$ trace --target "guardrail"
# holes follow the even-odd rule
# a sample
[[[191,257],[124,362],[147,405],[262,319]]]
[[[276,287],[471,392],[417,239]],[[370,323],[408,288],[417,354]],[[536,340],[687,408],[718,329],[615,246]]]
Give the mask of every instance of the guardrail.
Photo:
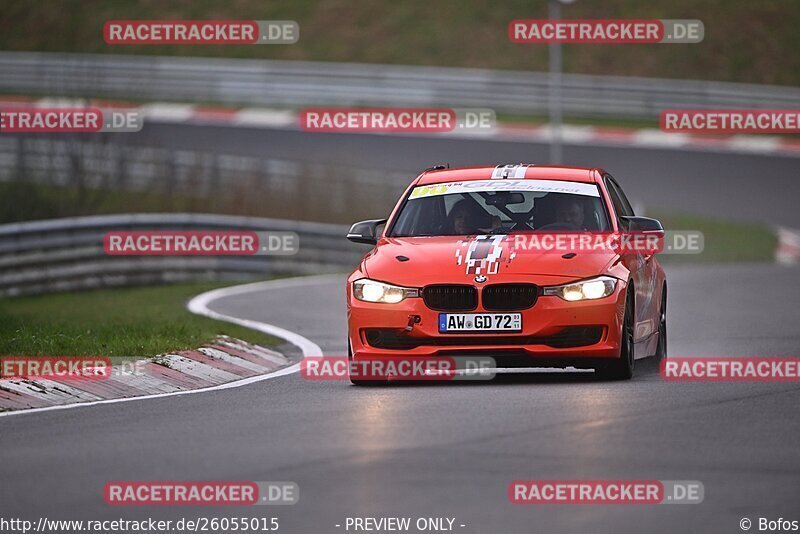
[[[0,92],[61,96],[97,97],[220,103],[229,105],[282,106],[297,107],[311,105],[351,106],[431,106],[491,108],[498,112],[544,114],[548,106],[549,77],[548,73],[456,68],[361,64],[181,57],[0,52]],[[562,84],[563,113],[570,116],[652,118],[668,108],[800,108],[800,88],[719,82],[629,77],[564,74]]]
[[[0,225],[0,296],[17,296],[71,290],[195,280],[216,280],[256,278],[278,273],[294,273],[307,274],[348,270],[356,265],[366,249],[345,241],[346,226],[299,221],[221,215],[180,213],[176,214],[130,214],[57,219]],[[103,236],[110,230],[160,230],[292,231],[299,235],[299,252],[291,256],[106,256],[103,247]]]
[[[96,206],[107,202],[118,204],[120,195],[130,195],[125,209],[134,212],[160,211],[165,212],[212,212],[300,220],[311,220],[348,223],[354,220],[373,218],[390,210],[418,171],[392,170],[389,166],[352,164],[348,161],[320,161],[266,157],[250,141],[246,150],[239,148],[243,136],[227,135],[218,138],[210,145],[195,146],[182,138],[192,139],[204,126],[187,125],[182,136],[150,137],[146,135],[96,134],[79,136],[55,134],[0,134],[0,187],[5,181],[28,186],[41,185],[56,194],[62,194],[64,199],[41,198],[41,204]],[[29,205],[36,206],[36,197],[29,199]]]

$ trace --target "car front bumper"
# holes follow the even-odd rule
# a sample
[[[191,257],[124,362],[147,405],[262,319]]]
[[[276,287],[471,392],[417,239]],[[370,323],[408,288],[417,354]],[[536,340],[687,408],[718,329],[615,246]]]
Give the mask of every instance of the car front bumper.
[[[408,298],[397,304],[368,303],[358,300],[348,290],[348,313],[349,339],[353,357],[357,359],[385,356],[417,356],[421,357],[448,356],[490,356],[497,360],[498,366],[539,365],[549,361],[564,362],[615,358],[619,356],[621,324],[624,316],[626,285],[620,280],[613,294],[600,299],[575,302],[568,302],[556,296],[540,296],[532,307],[524,310],[507,312],[522,314],[522,330],[518,332],[476,333],[439,333],[439,314],[443,312],[428,308],[422,298]],[[455,313],[507,313],[484,310],[480,303],[477,309]]]

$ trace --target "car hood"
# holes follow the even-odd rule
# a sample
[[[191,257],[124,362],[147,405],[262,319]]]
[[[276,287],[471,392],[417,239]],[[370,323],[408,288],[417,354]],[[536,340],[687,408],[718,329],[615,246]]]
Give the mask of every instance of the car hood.
[[[528,251],[514,235],[496,235],[492,236],[450,236],[391,238],[383,238],[364,260],[365,274],[370,278],[400,285],[419,286],[435,283],[473,283],[475,276],[485,274],[490,284],[524,277],[534,283],[543,284],[556,284],[605,273],[610,264],[620,258],[617,254],[605,252],[577,253],[572,258],[565,258],[561,252]]]

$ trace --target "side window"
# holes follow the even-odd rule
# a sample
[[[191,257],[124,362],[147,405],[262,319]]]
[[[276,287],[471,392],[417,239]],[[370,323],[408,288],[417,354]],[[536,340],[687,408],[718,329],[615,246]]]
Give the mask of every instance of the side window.
[[[605,184],[612,202],[616,216],[618,217],[625,215],[625,210],[623,206],[622,202],[617,191],[614,187],[611,181],[606,176]]]
[[[609,176],[608,181],[616,192],[619,199],[622,204],[622,209],[624,213],[620,214],[630,216],[637,215],[633,211],[633,207],[625,195],[625,193],[613,177]]]
[[[605,183],[612,201],[617,216],[633,216],[634,212],[629,201],[618,185],[610,175],[606,175]]]

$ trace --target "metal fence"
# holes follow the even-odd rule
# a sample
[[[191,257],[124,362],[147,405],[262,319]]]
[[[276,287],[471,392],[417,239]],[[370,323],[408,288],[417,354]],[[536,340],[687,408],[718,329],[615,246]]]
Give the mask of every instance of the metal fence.
[[[0,225],[0,296],[17,296],[71,290],[182,281],[252,279],[279,273],[301,273],[340,272],[353,268],[368,248],[350,243],[345,238],[346,226],[286,220],[217,215],[181,214],[131,214],[69,218]],[[111,230],[160,230],[292,231],[299,235],[299,252],[291,256],[112,256],[105,254],[102,237]]]
[[[337,63],[143,56],[0,52],[0,92],[62,96],[99,97],[218,103],[233,105],[276,106],[330,105],[337,106],[438,106],[491,108],[498,112],[544,114],[547,110],[549,77],[548,73],[455,68]],[[569,116],[651,118],[668,108],[800,108],[800,88],[717,82],[564,74],[562,93],[564,112]]]

